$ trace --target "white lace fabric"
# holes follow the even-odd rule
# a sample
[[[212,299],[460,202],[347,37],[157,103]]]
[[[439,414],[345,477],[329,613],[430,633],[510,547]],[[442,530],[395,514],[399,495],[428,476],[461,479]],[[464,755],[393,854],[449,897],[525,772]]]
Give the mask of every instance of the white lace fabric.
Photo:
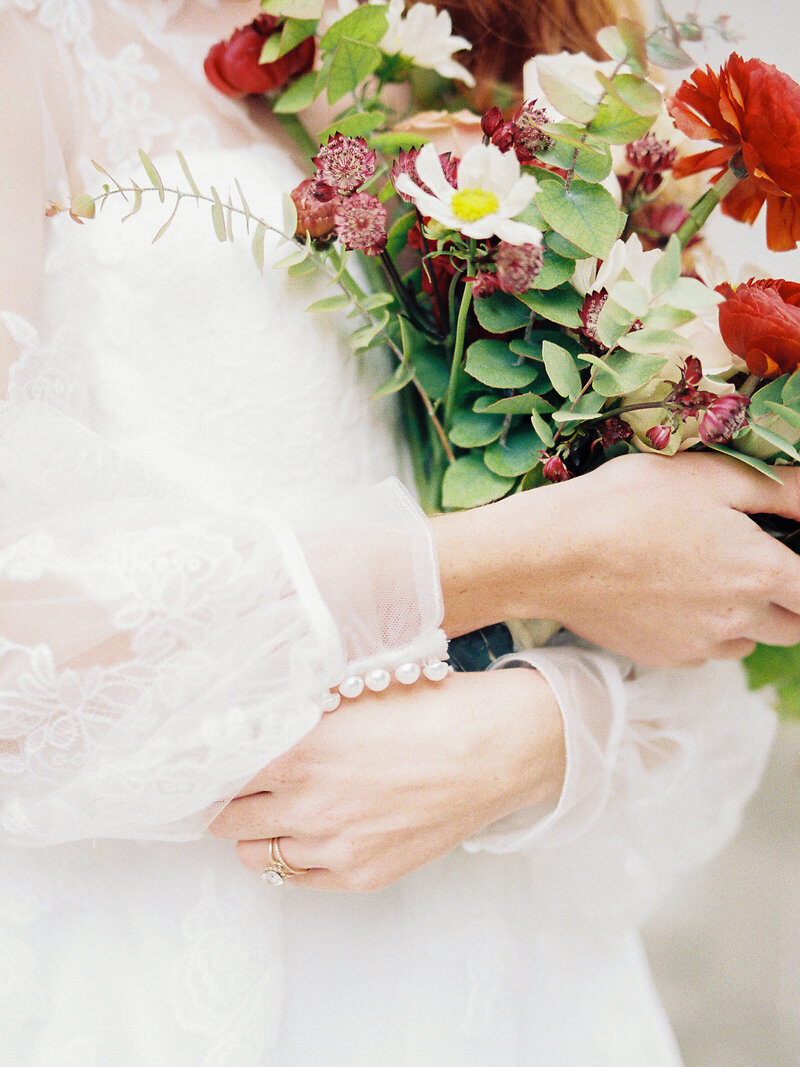
[[[344,354],[344,328],[280,306],[289,284],[274,271],[264,284],[244,247],[217,250],[211,233],[181,219],[163,255],[149,246],[159,205],[154,200],[131,227],[106,218],[80,230],[66,217],[47,224],[37,329],[13,309],[32,302],[12,291],[0,318],[17,353],[0,417],[0,578],[4,591],[0,613],[0,835],[26,845],[102,836],[195,836],[246,780],[315,725],[324,694],[350,673],[444,655],[437,566],[427,522],[396,479],[362,490],[364,475],[390,473],[391,445],[370,446],[385,407],[365,418],[359,460],[341,465],[343,431],[362,418],[362,404],[348,398],[359,372]],[[24,42],[19,64],[48,48],[59,56],[64,95],[84,99],[66,127],[109,168],[125,165],[135,144],[156,151],[165,139],[181,145],[181,129],[208,127],[205,146],[194,156],[218,182],[233,177],[221,170],[217,139],[253,126],[238,108],[215,125],[183,108],[187,97],[207,92],[200,78],[183,75],[184,50],[164,66],[181,90],[175,100],[145,57],[161,39],[173,7],[68,2],[13,5],[0,15],[0,31]],[[44,149],[43,180],[50,198],[63,197],[65,177],[88,168],[64,133],[64,118],[46,86],[37,86]],[[254,143],[230,151],[233,164],[270,183],[262,199],[272,216],[296,174],[286,156],[253,134]],[[104,55],[95,20],[130,20],[124,44]],[[232,253],[238,276],[217,281],[212,274],[216,254]],[[304,445],[320,461],[317,473],[286,463]],[[298,390],[299,417],[275,390],[279,377]],[[139,291],[137,271],[164,284]],[[303,547],[287,521],[292,511]],[[158,110],[169,104],[174,122]],[[22,69],[5,72],[11,84]]]

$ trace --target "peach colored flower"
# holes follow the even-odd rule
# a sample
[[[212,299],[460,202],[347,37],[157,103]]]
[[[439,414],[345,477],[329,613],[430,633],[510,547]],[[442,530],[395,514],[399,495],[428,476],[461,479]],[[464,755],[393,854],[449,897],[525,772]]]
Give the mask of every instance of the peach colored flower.
[[[448,152],[461,159],[471,147],[482,142],[483,134],[481,126],[481,117],[466,109],[457,112],[437,111],[421,112],[397,124],[394,128],[395,132],[417,135],[423,140],[433,143],[440,154]]]

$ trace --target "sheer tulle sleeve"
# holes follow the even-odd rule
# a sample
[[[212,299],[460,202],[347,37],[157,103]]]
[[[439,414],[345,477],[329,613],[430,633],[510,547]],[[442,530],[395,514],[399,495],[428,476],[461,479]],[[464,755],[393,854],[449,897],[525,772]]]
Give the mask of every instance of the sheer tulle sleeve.
[[[258,770],[312,729],[326,706],[327,692],[352,673],[445,655],[437,564],[426,520],[398,481],[390,480],[307,512],[291,527],[272,513],[209,507],[194,494],[163,485],[146,469],[116,450],[81,416],[88,375],[81,372],[80,352],[65,349],[58,327],[43,326],[37,311],[46,249],[44,207],[64,162],[61,147],[69,140],[75,84],[65,74],[68,59],[59,50],[59,35],[28,19],[25,7],[0,3],[0,31],[4,60],[0,75],[0,226],[0,358],[8,384],[0,422],[0,838],[34,846],[88,837],[184,837],[197,835],[226,800]]]
[[[567,761],[563,793],[555,806],[522,810],[467,842],[467,849],[500,852],[523,850],[566,907],[596,909],[627,918],[642,919],[679,873],[707,860],[727,842],[738,826],[744,804],[757,786],[774,733],[775,716],[758,696],[748,691],[739,664],[719,662],[692,669],[634,671],[626,661],[598,650],[567,646],[516,653],[497,661],[497,667],[530,666],[542,672],[559,699],[565,726]]]

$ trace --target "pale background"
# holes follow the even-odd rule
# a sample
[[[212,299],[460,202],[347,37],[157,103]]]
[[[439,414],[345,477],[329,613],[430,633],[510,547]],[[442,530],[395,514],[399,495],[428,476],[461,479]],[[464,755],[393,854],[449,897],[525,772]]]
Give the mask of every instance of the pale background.
[[[800,1067],[800,727],[782,726],[763,785],[749,808],[741,834],[713,865],[682,884],[668,899],[648,926],[646,937],[656,979],[674,1025],[688,1067]],[[734,47],[746,58],[755,56],[774,64],[800,82],[800,3],[796,0],[703,0],[695,7],[702,22],[727,13],[741,38],[735,45],[714,41],[706,51],[695,46],[692,55],[717,67]],[[765,252],[763,216],[752,229],[724,219],[714,226],[715,245],[729,265],[734,280],[747,262],[756,263],[776,276],[800,281],[800,251],[773,255]],[[690,9],[692,0],[665,0],[674,18]]]

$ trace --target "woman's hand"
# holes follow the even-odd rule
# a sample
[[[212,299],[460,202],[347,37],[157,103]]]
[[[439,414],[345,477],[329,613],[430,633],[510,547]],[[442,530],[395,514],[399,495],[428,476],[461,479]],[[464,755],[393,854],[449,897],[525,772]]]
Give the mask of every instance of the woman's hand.
[[[565,756],[562,718],[550,688],[536,671],[511,668],[490,673],[452,675],[440,683],[419,682],[407,689],[395,686],[380,694],[367,693],[329,714],[298,745],[266,767],[219,815],[209,829],[218,836],[238,840],[237,852],[243,865],[259,873],[269,864],[267,840],[280,837],[280,852],[289,866],[310,869],[292,884],[327,890],[376,890],[450,851],[479,829],[521,807],[558,798],[563,781]]]
[[[689,453],[669,458],[643,454],[621,457],[580,478],[517,495],[473,511],[439,517],[434,522],[445,596],[445,628],[450,637],[504,618],[552,618],[577,634],[646,666],[681,665],[717,658],[739,658],[749,653],[757,641],[780,646],[800,643],[800,557],[759,529],[747,515],[767,511],[800,520],[800,469],[782,469],[782,484],[723,456]]]

